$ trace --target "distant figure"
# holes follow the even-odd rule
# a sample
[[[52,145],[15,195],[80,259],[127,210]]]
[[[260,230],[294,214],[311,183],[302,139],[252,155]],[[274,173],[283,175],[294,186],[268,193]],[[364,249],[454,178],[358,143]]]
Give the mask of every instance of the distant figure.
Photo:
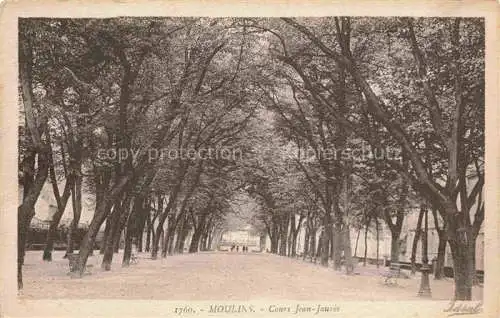
[[[233,252],[235,248],[235,247],[233,244],[231,247],[231,252]]]
[[[247,252],[248,251],[248,247],[246,246],[244,246],[243,249],[244,252]]]
[[[239,246],[236,246],[236,251],[239,252]]]

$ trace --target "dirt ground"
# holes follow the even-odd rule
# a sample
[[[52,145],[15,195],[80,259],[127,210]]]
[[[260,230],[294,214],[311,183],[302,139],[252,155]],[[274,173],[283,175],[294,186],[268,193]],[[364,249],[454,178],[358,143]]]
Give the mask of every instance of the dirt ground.
[[[188,254],[169,256],[165,259],[151,260],[148,253],[138,254],[138,263],[127,268],[121,268],[122,253],[114,255],[112,271],[106,272],[100,269],[101,255],[92,256],[89,260],[91,273],[80,279],[71,278],[68,274],[68,261],[62,258],[63,252],[55,252],[53,257],[54,261],[49,263],[42,261],[42,251],[29,251],[26,256],[24,271],[25,288],[22,293],[22,297],[28,299],[50,299],[73,298],[101,299],[105,298],[124,299],[185,300],[257,300],[272,299],[303,300],[354,300],[359,301],[386,300],[418,300],[420,278],[419,274],[409,279],[399,279],[396,286],[386,286],[380,274],[385,268],[378,269],[372,265],[364,267],[360,264],[356,269],[357,275],[350,276],[306,261],[268,254],[219,252]],[[432,300],[450,300],[453,295],[453,280],[448,278],[440,281],[433,280],[431,275]],[[483,287],[474,287],[473,298],[477,300],[482,299]]]

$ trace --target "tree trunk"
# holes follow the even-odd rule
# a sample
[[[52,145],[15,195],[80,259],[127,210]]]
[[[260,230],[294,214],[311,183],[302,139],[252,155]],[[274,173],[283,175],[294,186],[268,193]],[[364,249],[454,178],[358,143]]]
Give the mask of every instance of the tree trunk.
[[[174,251],[175,236],[176,230],[176,228],[177,227],[173,228],[172,229],[169,233],[168,248],[167,246],[168,251],[168,255],[173,255]]]
[[[333,252],[334,250],[333,264],[334,262],[334,269],[340,271],[342,267],[342,254],[344,243],[343,235],[342,221],[338,221],[335,225],[335,230],[334,240],[331,245],[334,245]]]
[[[142,253],[143,251],[143,238],[144,228],[141,228],[143,229],[139,231],[137,239],[137,247],[138,253]]]
[[[403,180],[401,184],[401,187],[399,195],[398,202],[399,207],[397,209],[395,222],[393,222],[393,216],[390,214],[389,209],[385,208],[383,209],[383,213],[384,219],[391,233],[391,269],[399,272],[400,268],[399,260],[400,248],[400,235],[402,230],[402,226],[405,214],[405,209],[408,203],[408,195],[409,187],[407,183]],[[408,159],[404,155],[402,159],[403,163],[402,164],[405,169],[408,169]],[[423,201],[421,204],[421,209],[428,209]],[[385,202],[388,197],[384,197]]]
[[[175,253],[181,253],[181,245],[182,237],[184,232],[185,222],[186,222],[185,217],[183,214],[182,216],[179,222],[181,222],[180,223],[177,228],[177,236],[174,249]]]
[[[317,245],[314,256],[314,263],[316,263],[319,258],[320,260],[322,253],[322,243],[323,245],[322,234],[324,232],[320,232],[317,242],[318,240]]]
[[[298,221],[298,223],[295,227],[293,233],[293,235],[291,245],[291,255],[292,257],[296,257],[297,255],[297,245],[298,235],[301,229],[302,225],[303,217],[301,216]],[[294,221],[292,222],[295,222],[295,218],[293,219]]]
[[[198,252],[200,242],[201,234],[202,234],[200,230],[195,230],[191,238],[190,247],[189,245],[188,253],[194,253]]]
[[[160,240],[163,246],[164,241],[162,236],[158,235],[159,232],[163,233],[164,224],[168,216],[173,208],[180,190],[181,189],[182,179],[180,179],[172,191],[168,200],[167,206],[166,206],[164,211],[160,215],[158,219],[158,223],[156,233],[154,237],[152,249],[152,259],[156,259],[158,254]],[[162,205],[159,204],[159,211],[162,211]],[[185,174],[185,172],[182,174],[182,178]]]
[[[321,256],[320,263],[322,266],[326,267],[328,266],[329,256],[330,233],[328,233],[328,230],[329,226],[325,226],[327,227],[324,227],[320,235]]]
[[[364,257],[363,266],[366,266],[367,262],[367,256],[368,238],[368,231],[371,219],[369,217],[368,220],[365,226],[364,239]]]
[[[286,216],[282,217],[282,220],[280,226],[280,234],[279,241],[280,239],[279,250],[279,255],[284,256],[286,256],[287,250],[288,229],[289,222],[289,218],[288,213]]]
[[[104,254],[101,266],[102,270],[108,271],[111,269],[111,265],[113,257],[115,239],[119,231],[120,223],[120,217],[122,212],[121,209],[121,202],[117,202],[113,207],[113,211],[110,216],[110,230],[105,238],[105,245]]]
[[[215,231],[215,228],[212,232],[211,230],[208,237],[207,249],[210,251],[213,250],[213,245],[212,247],[213,239],[213,238],[215,234],[216,229]]]
[[[46,240],[46,244],[44,250],[42,259],[45,261],[52,261],[52,252],[55,238],[60,221],[63,215],[67,205],[67,203],[71,194],[71,191],[74,187],[74,174],[72,171],[67,177],[64,188],[62,196],[60,194],[57,182],[57,179],[54,167],[52,148],[50,145],[50,136],[48,131],[47,134],[47,141],[49,144],[48,159],[49,169],[49,173],[54,196],[56,200],[57,207],[57,211],[52,217],[49,228],[47,234]]]
[[[380,241],[379,236],[379,222],[378,218],[375,218],[376,232],[376,265],[378,269],[379,267],[379,245]]]
[[[470,270],[471,282],[473,286],[474,286],[479,284],[479,280],[477,276],[476,269],[476,239],[478,238],[473,236],[475,235],[471,235],[471,239],[469,242],[470,246],[469,253],[470,253],[469,258],[470,265],[469,266]]]
[[[345,260],[346,274],[352,274],[354,270],[354,266],[352,257],[352,253],[350,237],[350,232],[349,227],[346,223],[343,227],[343,238],[342,240],[343,244],[344,256]]]
[[[165,233],[164,231],[162,239],[163,241],[161,251],[161,256],[162,258],[166,258],[167,254],[169,235],[172,224],[171,226],[173,216],[171,215],[169,215],[166,220],[166,224],[167,222]]]
[[[305,234],[304,239],[304,245],[303,256],[303,260],[306,260],[307,256],[309,252],[310,236],[310,232],[311,230],[309,224],[309,218],[307,221],[308,225],[307,225]]]
[[[399,241],[400,231],[396,231],[396,232],[391,233],[391,261],[390,268],[394,270],[399,271],[400,267],[399,260],[399,256],[400,248]]]
[[[472,296],[472,277],[471,273],[472,269],[471,255],[470,246],[465,238],[465,234],[458,234],[458,240],[448,240],[453,257],[454,278],[455,284],[455,291],[454,300],[471,300]]]
[[[48,175],[48,164],[45,153],[38,153],[38,170],[34,181],[27,192],[23,194],[24,198],[22,203],[18,208],[18,265],[18,288],[23,289],[22,276],[22,268],[24,261],[26,238],[30,223],[35,213],[34,207]]]
[[[136,229],[135,230],[135,234],[137,242],[136,241],[137,247],[137,252],[142,254],[143,250],[143,244],[144,232],[146,228],[146,220],[149,215],[149,211],[146,207],[146,200],[143,200],[141,207],[140,213],[137,219],[138,219],[138,225]]]
[[[34,177],[36,156],[36,152],[33,150],[28,150],[25,155],[22,162],[23,178],[22,176],[23,184],[23,203],[27,197],[31,190],[34,185]],[[28,234],[27,233],[32,218],[35,214],[34,205],[33,203],[33,209],[26,215],[21,218],[18,213],[18,263],[20,260],[20,264],[18,267],[19,272],[18,275],[23,274],[20,271],[22,266],[24,262],[24,247],[26,243],[20,245],[20,241],[26,241],[26,238],[21,236]],[[19,288],[22,288],[22,277],[18,276],[18,284],[20,283]],[[27,226],[22,224],[28,221]],[[22,254],[22,259],[19,258]]]
[[[279,242],[279,229],[278,225],[274,220],[272,223],[272,228],[270,232],[271,248],[271,253],[276,254],[278,254]]]
[[[132,253],[132,245],[135,238],[136,244],[139,236],[139,232],[143,230],[144,223],[138,224],[143,221],[140,218],[143,212],[145,199],[143,194],[139,194],[134,200],[132,210],[129,215],[127,220],[124,234],[125,238],[124,253],[122,263],[122,267],[127,267],[130,265],[130,261]]]
[[[90,254],[94,244],[96,236],[102,224],[106,218],[108,213],[111,209],[111,205],[114,200],[109,200],[118,195],[118,189],[115,189],[110,195],[109,193],[110,199],[107,198],[107,194],[103,196],[102,199],[96,200],[96,209],[88,230],[86,234],[82,240],[79,251],[79,256],[77,266],[75,270],[79,275],[81,277],[84,273],[89,254]]]
[[[112,228],[112,224],[111,217],[108,217],[106,221],[105,227],[101,244],[100,249],[100,253],[101,255],[105,253],[104,252],[106,248],[107,238],[110,234],[111,228]]]
[[[32,77],[33,54],[31,43],[26,25],[19,23],[19,37],[19,78],[23,103],[24,107],[27,136],[31,141],[30,146],[34,147],[28,150],[23,161],[23,203],[18,207],[17,216],[18,245],[17,266],[17,275],[18,289],[23,289],[22,274],[22,267],[24,262],[26,238],[30,223],[35,213],[34,207],[48,175],[49,163],[48,150],[41,138],[39,130],[45,131],[46,119],[42,117],[41,123],[37,123],[35,119]],[[36,154],[38,154],[38,161],[36,177],[33,179],[35,168],[34,163]]]
[[[354,256],[356,259],[357,255],[357,251],[358,245],[360,234],[361,228],[359,228],[357,232],[356,242],[355,245]]]
[[[145,252],[150,252],[151,236],[151,234],[153,226],[151,220],[150,215],[148,215],[146,219],[146,224],[147,230],[146,241]]]
[[[438,280],[443,278],[444,276],[444,266],[447,240],[445,231],[441,231],[443,232],[438,232],[439,236],[438,252],[437,255],[436,266],[434,274],[434,279]]]
[[[182,233],[180,242],[179,247],[179,253],[182,254],[183,254],[186,240],[189,233],[189,227],[185,225],[185,226]]]
[[[200,242],[201,237],[205,228],[207,215],[206,213],[205,213],[200,216],[200,219],[197,226],[194,231],[188,252],[190,253],[194,253],[198,252],[199,248]]]
[[[119,226],[114,238],[113,239],[113,250],[114,254],[119,252],[122,235],[124,236],[125,232],[125,229],[127,222],[129,214],[129,209],[130,199],[126,198],[124,203],[122,205],[122,211],[120,215],[120,217]]]
[[[79,174],[75,178],[74,188],[72,188],[71,195],[72,195],[73,211],[73,219],[70,226],[67,237],[67,247],[66,254],[73,254],[75,235],[77,231],[79,222],[81,217],[82,207],[82,178]]]
[[[156,239],[157,237],[159,240],[159,247],[156,252],[157,253],[158,253],[158,249],[161,252],[164,248],[164,246],[165,242],[164,237],[166,230],[162,228],[161,227],[159,234],[157,229]],[[157,257],[157,254],[156,254],[154,259],[158,258]],[[160,254],[161,256],[161,253]]]
[[[338,239],[336,231],[336,229],[332,229],[334,230],[330,231],[330,242],[331,242],[329,250],[330,256],[330,260],[334,261],[334,260],[336,253],[337,248],[336,247],[338,243]],[[335,264],[334,267],[335,269]]]
[[[125,240],[124,253],[122,263],[122,267],[127,267],[130,265],[130,261],[132,252],[132,247],[134,231],[132,227],[127,227],[125,230]]]
[[[316,251],[316,241],[317,229],[312,229],[310,235],[310,246],[309,250],[310,256],[310,261],[312,262],[315,257]]]
[[[297,234],[293,234],[291,241],[290,248],[291,251],[290,254],[291,257],[296,257],[297,255],[297,237],[298,231]]]
[[[416,273],[416,253],[421,234],[421,229],[422,221],[425,210],[421,209],[420,210],[416,227],[415,232],[415,234],[412,245],[412,249],[410,261],[411,261],[411,273],[414,274]],[[444,257],[443,260],[444,262]]]

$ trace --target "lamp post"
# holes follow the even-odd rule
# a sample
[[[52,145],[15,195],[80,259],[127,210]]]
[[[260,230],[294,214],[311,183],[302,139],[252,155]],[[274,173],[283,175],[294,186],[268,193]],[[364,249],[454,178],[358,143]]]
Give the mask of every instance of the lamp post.
[[[424,214],[424,232],[422,238],[422,257],[421,276],[421,280],[420,289],[418,293],[419,297],[424,297],[431,298],[431,292],[429,280],[429,275],[430,269],[428,263],[428,240],[427,242],[428,236],[428,210],[426,206],[422,206],[422,209],[425,209]]]

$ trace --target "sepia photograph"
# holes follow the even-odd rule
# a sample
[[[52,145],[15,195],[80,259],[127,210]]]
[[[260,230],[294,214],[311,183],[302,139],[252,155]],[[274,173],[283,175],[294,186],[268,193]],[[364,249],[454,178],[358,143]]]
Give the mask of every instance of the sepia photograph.
[[[12,253],[7,261],[15,268],[15,298],[22,302],[79,300],[92,301],[159,301],[178,302],[166,316],[242,315],[342,317],[343,302],[416,302],[418,309],[438,301],[440,316],[481,315],[488,282],[496,269],[485,265],[488,252],[485,215],[499,211],[489,211],[487,189],[486,154],[486,21],[482,16],[376,16],[342,15],[244,16],[168,15],[162,16],[69,17],[42,15],[16,17],[16,71],[10,116],[14,122],[17,153],[10,153],[11,169],[17,169],[17,212],[8,212],[18,228],[12,228]]]

